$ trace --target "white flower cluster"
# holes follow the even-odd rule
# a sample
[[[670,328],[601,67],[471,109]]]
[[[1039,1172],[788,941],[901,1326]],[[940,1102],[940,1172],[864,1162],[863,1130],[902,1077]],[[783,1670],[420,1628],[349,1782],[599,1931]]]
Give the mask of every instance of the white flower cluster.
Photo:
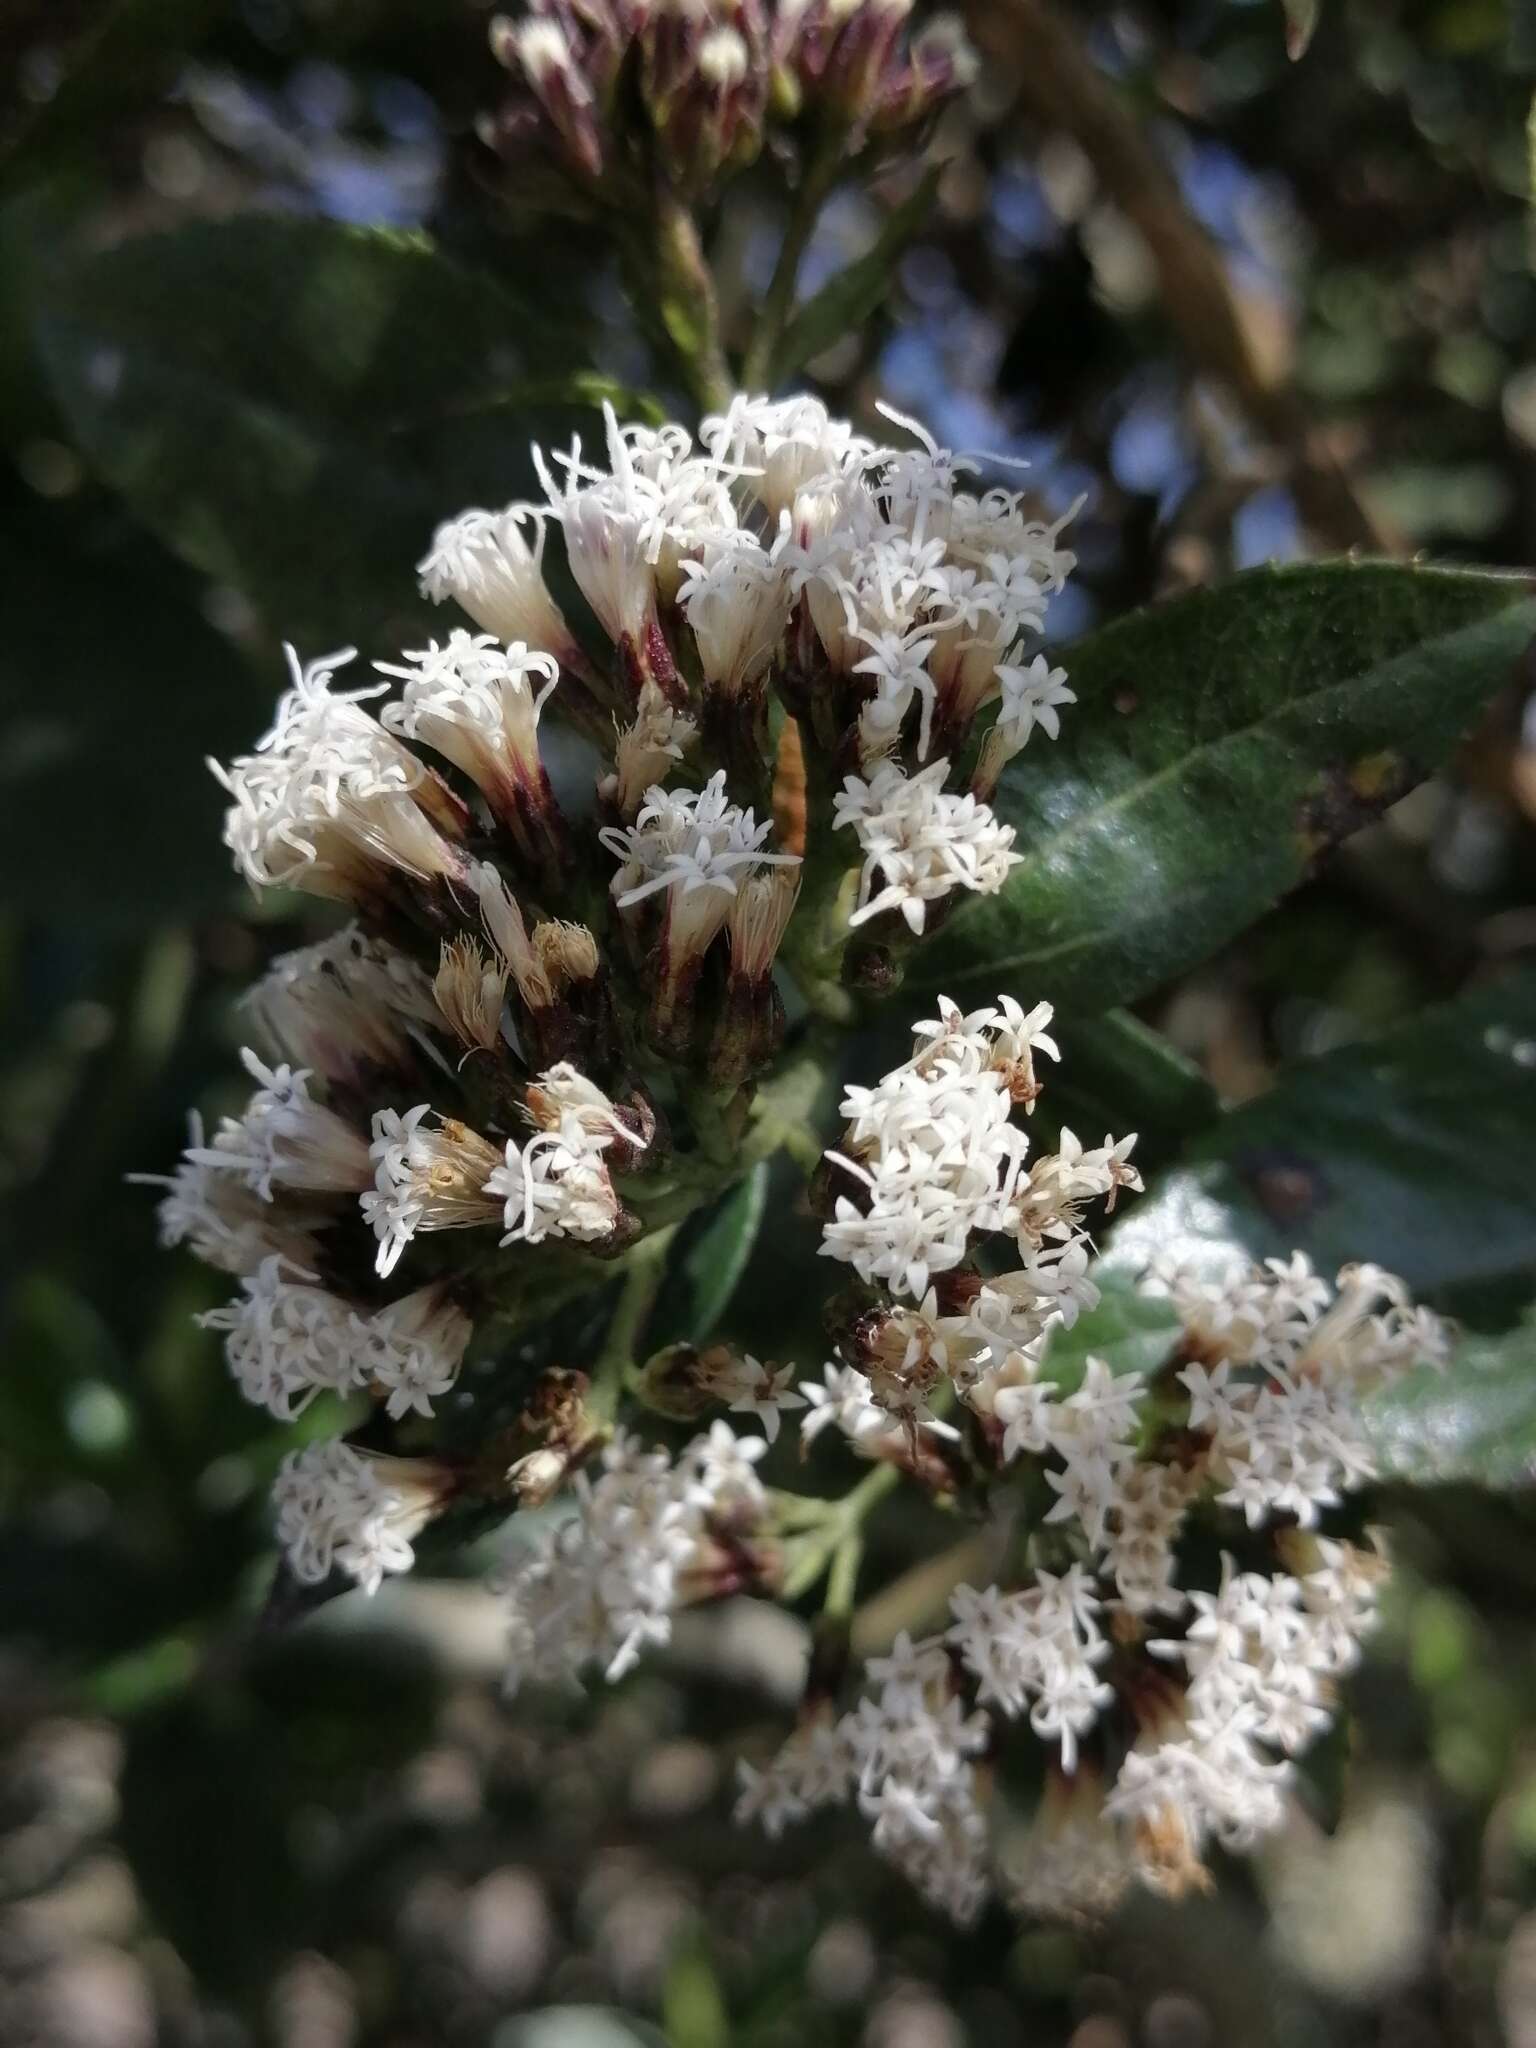
[[[914,934],[923,934],[929,905],[961,887],[979,894],[996,894],[1021,856],[1013,851],[1014,829],[1000,823],[988,805],[971,793],[945,790],[949,761],[940,760],[909,778],[895,762],[883,762],[868,780],[850,774],[835,802],[835,823],[854,827],[864,858],[860,884],[860,904],[849,922],[857,926],[887,911],[898,911]]]
[[[987,1746],[991,1729],[985,1714],[968,1712],[954,1687],[951,1663],[941,1638],[916,1644],[902,1634],[888,1655],[870,1659],[865,1672],[872,1688],[851,1712],[834,1721],[819,1715],[808,1718],[764,1769],[740,1763],[737,1821],[759,1820],[772,1836],[819,1807],[853,1797],[870,1825],[872,1844],[934,1904],[963,1925],[977,1914],[987,1894],[987,1825],[974,1762]]]
[[[620,1220],[620,1206],[603,1154],[618,1140],[643,1147],[645,1141],[626,1131],[611,1103],[574,1068],[566,1062],[539,1075],[529,1091],[528,1120],[545,1122],[526,1143],[510,1138],[497,1147],[458,1120],[438,1118],[426,1102],[402,1114],[389,1108],[375,1112],[372,1122],[373,1185],[361,1195],[361,1212],[378,1239],[377,1271],[387,1277],[418,1232],[498,1224],[503,1247],[561,1236],[589,1243],[610,1237]]]
[[[509,1691],[526,1684],[574,1681],[588,1664],[599,1664],[610,1681],[624,1675],[645,1649],[667,1643],[676,1607],[754,1583],[758,1569],[751,1541],[766,1517],[767,1499],[753,1467],[768,1447],[761,1437],[738,1437],[719,1420],[674,1460],[621,1433],[604,1450],[597,1478],[579,1471],[574,1479],[575,1512],[543,1529],[532,1550],[512,1563],[505,1582],[510,1611]]]
[[[379,870],[395,871],[423,883],[464,879],[468,871],[461,845],[465,809],[440,780],[360,707],[387,684],[335,696],[330,690],[335,670],[356,657],[351,648],[301,667],[293,648],[287,649],[293,685],[279,703],[276,721],[251,755],[212,770],[231,797],[224,833],[238,868],[256,888],[280,884],[348,901],[365,899],[377,890]]]
[[[824,1227],[822,1250],[894,1298],[883,1312],[861,1320],[847,1369],[860,1378],[837,1383],[847,1404],[846,1435],[870,1433],[862,1405],[927,1421],[926,1400],[944,1379],[989,1412],[1006,1396],[1017,1448],[1029,1439],[1028,1402],[1012,1390],[1028,1381],[1045,1333],[1097,1302],[1081,1215],[1087,1204],[1141,1184],[1129,1161],[1133,1137],[1087,1150],[1065,1129],[1057,1152],[1029,1162],[1028,1136],[1013,1117],[1038,1097],[1035,1055],[1057,1056],[1048,1004],[1028,1011],[1005,996],[995,1005],[966,1014],[942,997],[937,1018],[917,1026],[915,1055],[872,1087],[850,1087],[841,1106],[848,1123],[840,1149],[826,1154],[834,1211]],[[1089,1471],[1123,1418],[1094,1382],[1069,1415],[1081,1445],[1080,1467]],[[982,1238],[1012,1238],[1020,1264],[986,1277],[960,1275]],[[823,1427],[834,1400],[817,1392],[813,1427]]]
[[[903,1635],[890,1657],[870,1659],[864,1676],[879,1691],[836,1720],[815,1706],[765,1767],[741,1763],[737,1820],[758,1820],[774,1835],[815,1808],[853,1798],[870,1824],[872,1845],[959,1922],[975,1916],[991,1881],[987,1795],[970,1760],[995,1749],[1007,1724],[1022,1721],[1055,1751],[1039,1820],[1022,1857],[1002,1860],[1004,1886],[1019,1909],[1055,1917],[1103,1910],[1135,1879],[1175,1893],[1203,1881],[1202,1855],[1212,1842],[1240,1851],[1283,1822],[1291,1759],[1330,1723],[1336,1682],[1354,1668],[1372,1619],[1382,1560],[1346,1542],[1308,1539],[1300,1573],[1237,1571],[1227,1557],[1219,1590],[1189,1596],[1194,1615],[1183,1636],[1115,1648],[1100,1618],[1106,1603],[1083,1563],[1056,1574],[1039,1569],[1020,1590],[956,1588],[947,1631],[914,1645]],[[1133,1739],[1107,1792],[1098,1760],[1084,1761],[1078,1746],[1110,1712],[1125,1721]],[[1169,1684],[1147,1654],[1187,1673],[1184,1689]]]
[[[1159,1261],[1141,1285],[1177,1310],[1161,1371],[1117,1373],[1104,1358],[1053,1356],[1053,1338],[1096,1302],[1079,1221],[1082,1202],[1134,1183],[1122,1144],[1089,1154],[1065,1133],[1058,1155],[1031,1162],[1007,1112],[1038,1094],[1033,1064],[1049,1014],[1002,1007],[965,1017],[948,1003],[919,1032],[915,1057],[873,1088],[848,1091],[843,1152],[828,1157],[862,1192],[839,1196],[824,1248],[900,1299],[857,1316],[823,1384],[804,1384],[803,1441],[836,1427],[865,1458],[910,1461],[922,1436],[962,1438],[929,1407],[958,1393],[974,1454],[1034,1506],[1014,1580],[953,1593],[946,1634],[902,1651],[926,1675],[921,1693],[935,1755],[960,1756],[941,1713],[988,1751],[1018,1722],[1049,1749],[1047,1797],[1021,1855],[1002,1858],[1005,1889],[1029,1912],[1098,1911],[1134,1878],[1175,1893],[1203,1881],[1208,1847],[1245,1848],[1284,1819],[1292,1762],[1331,1722],[1338,1683],[1356,1664],[1386,1566],[1375,1551],[1318,1530],[1321,1519],[1374,1475],[1362,1399],[1386,1380],[1447,1357],[1447,1330],[1379,1268],[1347,1267],[1331,1289],[1300,1255],[1215,1271]],[[770,1767],[744,1771],[742,1810],[773,1827],[850,1793],[879,1822],[855,1732],[880,1711],[868,1702],[833,1724],[815,1703]],[[975,1909],[981,1875],[948,1859],[959,1841],[987,1838],[980,1821],[958,1821],[954,1779],[941,1772],[907,1833],[876,1825],[874,1842],[963,1918]],[[1025,1263],[1017,1274],[968,1273],[973,1233],[1017,1233]],[[1211,1588],[1203,1558],[1222,1552],[1221,1582]],[[1203,1542],[1181,1542],[1196,1519]]]
[[[764,828],[726,802],[723,775],[700,795],[661,784],[714,734],[733,770],[766,745],[761,712],[771,675],[821,744],[857,760],[831,818],[858,838],[863,866],[858,921],[894,910],[921,933],[929,905],[958,889],[987,894],[1001,887],[1015,860],[1011,836],[976,790],[945,789],[951,760],[984,705],[1000,705],[980,770],[987,788],[1036,729],[1056,735],[1059,706],[1073,701],[1061,671],[1023,653],[1072,564],[1054,528],[1030,520],[1016,491],[964,492],[956,484],[972,463],[941,450],[911,421],[917,448],[879,447],[807,397],[779,401],[741,396],[692,437],[681,427],[622,426],[607,413],[607,470],[586,461],[579,442],[558,458],[538,457],[548,507],[469,512],[440,530],[422,572],[429,595],[453,595],[487,632],[516,638],[516,654],[543,645],[583,676],[586,665],[549,595],[524,529],[559,522],[573,578],[616,652],[630,707],[609,792],[633,831],[609,828],[604,841],[624,864],[613,893],[626,909],[654,889],[718,899],[737,872],[763,860]],[[690,704],[683,678],[698,675],[700,701]],[[928,765],[908,774],[903,756]]]
[[[372,1111],[372,1142],[362,1126],[370,1097],[433,1073],[446,1084],[455,1069],[442,1050],[453,1020],[444,985],[387,944],[351,928],[279,959],[247,999],[255,1024],[278,1056],[270,1065],[248,1048],[241,1056],[255,1087],[240,1117],[224,1117],[210,1142],[195,1115],[184,1157],[172,1176],[142,1176],[163,1186],[160,1235],[240,1280],[240,1293],[197,1319],[223,1336],[229,1373],[244,1397],[284,1422],[298,1418],[320,1393],[368,1396],[392,1422],[430,1417],[456,1380],[473,1333],[477,1290],[472,1275],[453,1274],[383,1301],[366,1292],[348,1227],[373,1230],[379,1279],[387,1278],[417,1230],[476,1223],[501,1227],[503,1247],[562,1235],[587,1244],[610,1236],[623,1216],[604,1155],[621,1145],[628,1161],[644,1153],[648,1133],[569,1062],[556,1062],[519,1089],[520,1118],[533,1132],[492,1142],[426,1106]],[[303,1454],[276,1489],[280,1539],[300,1579],[324,1578],[332,1563],[367,1585],[411,1562],[392,1509],[380,1523],[371,1502],[397,1461],[360,1456],[339,1442]],[[350,1517],[366,1522],[371,1535],[324,1537]],[[542,975],[522,927],[523,973]],[[496,994],[492,1035],[499,1043],[502,997]],[[487,916],[493,947],[505,920]],[[503,960],[498,990],[513,973]]]
[[[375,1593],[386,1574],[408,1571],[414,1562],[413,1539],[444,1500],[443,1470],[430,1461],[372,1456],[338,1440],[315,1444],[288,1454],[272,1492],[277,1534],[295,1578],[302,1584],[319,1585],[338,1569],[369,1593]]]
[[[1170,1264],[1153,1264],[1149,1289],[1167,1292],[1186,1324],[1194,1357],[1177,1375],[1189,1398],[1189,1424],[1208,1440],[1209,1470],[1222,1504],[1240,1509],[1255,1528],[1276,1513],[1290,1514],[1303,1529],[1375,1474],[1359,1408],[1362,1395],[1420,1362],[1444,1363],[1450,1345],[1444,1324],[1428,1311],[1411,1305],[1403,1282],[1371,1265],[1346,1266],[1339,1275],[1336,1297],[1301,1255],[1212,1278]]]
[[[198,1317],[201,1326],[225,1333],[225,1352],[231,1375],[245,1398],[284,1422],[294,1420],[320,1391],[380,1393],[392,1419],[414,1412],[430,1417],[433,1401],[452,1387],[472,1333],[472,1323],[441,1286],[428,1286],[374,1311],[349,1301],[316,1284],[316,1277],[276,1253],[243,1279],[241,1296]]]

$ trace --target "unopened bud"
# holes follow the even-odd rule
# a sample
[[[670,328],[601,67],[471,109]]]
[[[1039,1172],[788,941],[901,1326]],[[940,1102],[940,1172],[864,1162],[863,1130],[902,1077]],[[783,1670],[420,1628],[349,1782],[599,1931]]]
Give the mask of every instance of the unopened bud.
[[[444,943],[433,988],[437,1004],[454,1035],[467,1050],[499,1051],[503,1043],[501,1025],[509,975],[506,963],[481,948],[473,938],[465,937]]]
[[[489,37],[493,55],[514,75],[542,109],[547,123],[545,146],[579,182],[596,182],[602,175],[604,160],[593,87],[562,25],[543,15],[516,24],[503,16],[493,19]]]
[[[475,874],[475,887],[482,919],[487,934],[503,961],[523,1003],[531,1013],[546,1009],[555,999],[546,971],[528,937],[521,911],[499,871],[491,862],[483,862]]]
[[[709,1068],[711,1079],[719,1086],[739,1086],[766,1067],[780,1048],[785,1025],[784,1003],[774,979],[773,966],[799,894],[800,876],[797,868],[777,868],[752,876],[740,884],[726,923],[730,962],[724,1006],[711,1045]]]
[[[583,924],[552,919],[535,926],[530,940],[551,994],[551,1004],[532,1024],[533,1057],[547,1064],[570,1059],[582,1067],[607,1066],[619,1042],[609,978],[593,933]]]
[[[702,1415],[716,1401],[712,1385],[716,1373],[708,1361],[717,1354],[702,1352],[695,1346],[681,1343],[666,1347],[649,1358],[640,1375],[636,1396],[653,1411],[678,1422],[692,1422]]]

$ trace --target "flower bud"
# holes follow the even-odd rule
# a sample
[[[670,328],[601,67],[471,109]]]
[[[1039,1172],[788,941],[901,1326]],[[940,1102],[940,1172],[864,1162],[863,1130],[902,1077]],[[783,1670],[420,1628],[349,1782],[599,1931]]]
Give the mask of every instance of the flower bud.
[[[906,64],[887,73],[869,121],[873,133],[883,138],[904,136],[923,126],[947,101],[974,84],[979,72],[979,60],[958,19],[943,15],[929,24],[913,41]]]
[[[482,949],[473,938],[465,937],[444,943],[433,989],[439,1010],[465,1051],[500,1052],[504,1046],[501,1026],[509,976],[506,962]]]
[[[542,111],[545,121],[541,142],[578,182],[595,183],[603,176],[604,156],[593,85],[565,28],[549,16],[537,16],[515,23],[505,17],[496,17],[490,27],[490,42],[493,55],[518,81]]]
[[[718,1086],[739,1086],[770,1064],[782,1041],[785,1022],[784,1004],[774,978],[774,962],[799,895],[799,870],[785,867],[752,876],[740,884],[725,921],[730,957],[724,1002],[711,1044],[709,1063],[710,1079]]]
[[[703,1352],[691,1344],[678,1343],[658,1351],[644,1364],[636,1390],[637,1396],[651,1410],[679,1423],[697,1420],[714,1402],[713,1373],[709,1360],[716,1354]]]
[[[621,1038],[614,1015],[611,983],[593,934],[585,925],[552,919],[534,926],[531,945],[551,993],[551,1005],[530,1018],[531,1058],[548,1066],[568,1059],[583,1067],[609,1067],[617,1053]]]

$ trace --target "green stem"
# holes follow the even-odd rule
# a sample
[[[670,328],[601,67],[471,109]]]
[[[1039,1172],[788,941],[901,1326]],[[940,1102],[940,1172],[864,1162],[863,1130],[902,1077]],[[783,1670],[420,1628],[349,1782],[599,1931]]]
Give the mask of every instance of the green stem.
[[[868,1515],[898,1483],[902,1475],[899,1467],[889,1463],[879,1464],[830,1512],[823,1530],[809,1540],[786,1575],[781,1598],[791,1603],[808,1591],[835,1565],[840,1549],[857,1537]],[[857,1558],[851,1568],[856,1572]]]
[[[782,959],[809,1007],[819,1015],[839,1024],[851,1024],[856,1013],[856,1000],[841,980],[842,963],[850,935],[849,918],[856,901],[858,876],[838,852],[827,849],[808,852],[799,904],[784,945]]]
[[[663,181],[655,192],[655,265],[661,317],[701,412],[725,411],[735,388],[721,339],[718,303],[713,276],[692,213]]]
[[[838,158],[836,152],[824,152],[822,159],[809,165],[795,198],[777,260],[743,364],[742,389],[751,392],[769,389],[774,381],[774,367],[780,345],[794,312],[801,263],[822,209],[836,181]]]
[[[603,1350],[595,1366],[587,1406],[596,1421],[612,1424],[634,1355],[661,1288],[668,1254],[678,1226],[674,1224],[657,1231],[639,1243],[630,1254],[617,1304],[605,1338]]]
[[[824,1613],[832,1618],[845,1619],[853,1613],[859,1571],[864,1549],[863,1536],[856,1530],[846,1535],[833,1553],[824,1602]]]

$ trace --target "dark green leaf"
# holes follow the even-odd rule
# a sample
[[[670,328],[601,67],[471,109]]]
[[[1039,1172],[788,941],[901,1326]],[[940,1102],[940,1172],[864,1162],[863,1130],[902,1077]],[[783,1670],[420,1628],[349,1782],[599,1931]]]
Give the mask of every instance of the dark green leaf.
[[[1531,1197],[1530,1160],[1536,1145],[1536,973],[1524,972],[1432,1009],[1377,1040],[1297,1065],[1269,1093],[1227,1116],[1190,1146],[1183,1165],[1130,1207],[1110,1242],[1115,1262],[1140,1260],[1156,1248],[1190,1252],[1237,1243],[1258,1256],[1304,1249],[1327,1274],[1350,1260],[1371,1259],[1402,1275],[1414,1290],[1478,1321],[1506,1324],[1529,1298],[1536,1275],[1536,1218]]]
[[[1068,1125],[1092,1143],[1102,1131],[1133,1129],[1139,1134],[1138,1159],[1143,1167],[1220,1117],[1220,1098],[1198,1068],[1160,1034],[1124,1009],[1115,1009],[1098,1016],[1075,1019],[1064,1042],[1062,1066],[1045,1071],[1046,1093],[1036,1118],[1048,1113],[1055,1123]]]
[[[1156,1371],[1167,1359],[1181,1327],[1177,1315],[1168,1302],[1138,1292],[1128,1274],[1112,1271],[1097,1274],[1102,1296],[1095,1309],[1082,1313],[1070,1329],[1056,1327],[1050,1338],[1043,1371],[1044,1377],[1068,1391],[1078,1386],[1088,1357],[1101,1357],[1114,1373],[1143,1375]]]
[[[582,371],[582,352],[542,293],[536,315],[497,279],[460,268],[421,234],[357,230],[310,219],[249,217],[183,227],[66,264],[43,294],[39,345],[81,446],[145,521],[187,560],[252,597],[279,631],[304,637],[311,648],[383,635],[398,642],[421,621],[413,570],[439,521],[474,503],[504,503],[533,487],[528,442],[594,430],[596,402],[614,389]]]
[[[22,180],[49,172],[72,152],[101,143],[112,131],[112,119],[134,104],[154,101],[225,12],[223,0],[119,0],[95,11],[96,19],[62,54],[62,77],[55,90],[15,127],[0,158],[0,165],[12,190]]]
[[[1484,704],[1509,681],[1536,628],[1536,606],[1519,577],[1379,564],[1333,564],[1255,571],[1128,617],[1087,637],[1064,657],[1078,698],[1055,745],[1037,740],[1005,770],[997,808],[1016,829],[1022,861],[1000,895],[967,904],[914,960],[913,986],[954,989],[979,975],[1090,1012],[1136,997],[1208,955],[1302,879],[1324,853],[1373,818],[1443,760]]]
[[[895,267],[908,244],[922,226],[932,206],[942,173],[942,166],[932,166],[912,194],[885,217],[875,243],[861,258],[836,272],[823,287],[799,307],[787,325],[774,356],[774,377],[779,383],[791,377],[824,350],[859,330],[891,291]]]
[[[200,911],[233,897],[237,888],[220,844],[221,795],[203,765],[206,754],[225,755],[253,735],[261,715],[247,664],[201,615],[190,581],[141,537],[87,548],[70,527],[50,539],[36,519],[23,526],[0,518],[0,538],[11,573],[0,674],[5,686],[0,726],[0,857],[11,875],[24,876],[29,907],[140,930],[154,914]]]
[[[710,1337],[730,1301],[751,1256],[766,1208],[769,1162],[760,1162],[744,1179],[729,1191],[690,1235],[668,1279],[652,1325],[650,1342],[703,1342]]]
[[[1369,1406],[1369,1426],[1383,1475],[1422,1485],[1464,1482],[1495,1489],[1523,1488],[1536,1483],[1536,1319],[1528,1319],[1505,1337],[1465,1337],[1443,1372],[1423,1369],[1384,1391]]]

